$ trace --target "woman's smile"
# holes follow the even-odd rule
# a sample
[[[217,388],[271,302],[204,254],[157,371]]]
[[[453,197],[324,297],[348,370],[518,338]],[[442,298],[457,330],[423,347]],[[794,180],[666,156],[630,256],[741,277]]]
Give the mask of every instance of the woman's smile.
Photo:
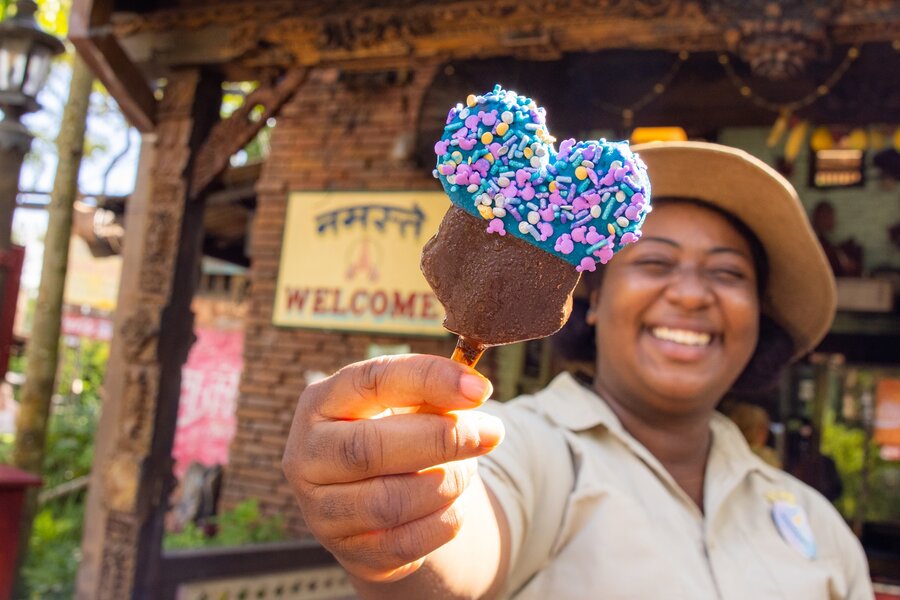
[[[604,387],[623,401],[649,404],[665,413],[713,407],[745,367],[756,345],[759,322],[759,304],[755,269],[749,243],[724,217],[704,207],[685,203],[661,204],[647,220],[642,241],[626,249],[608,265],[594,305],[598,350],[598,375]]]

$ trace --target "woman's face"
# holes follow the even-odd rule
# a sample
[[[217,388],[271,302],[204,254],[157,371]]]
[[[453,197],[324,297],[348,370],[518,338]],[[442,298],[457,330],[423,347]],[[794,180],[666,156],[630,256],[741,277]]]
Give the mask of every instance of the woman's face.
[[[654,415],[681,415],[712,409],[744,369],[757,344],[760,311],[755,270],[749,243],[728,221],[715,212],[697,205],[676,202],[657,206],[644,225],[642,241],[622,250],[606,267],[602,285],[594,295],[591,317],[596,326],[598,384],[614,401]]]

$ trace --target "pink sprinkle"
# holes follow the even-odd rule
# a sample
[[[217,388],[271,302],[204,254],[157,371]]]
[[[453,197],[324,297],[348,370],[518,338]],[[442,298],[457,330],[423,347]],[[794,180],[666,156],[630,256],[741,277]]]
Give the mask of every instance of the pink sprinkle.
[[[631,203],[633,204],[637,204],[645,202],[644,201],[644,196],[641,192],[637,192],[632,195],[631,199]]]
[[[587,200],[589,205],[592,206],[597,205],[601,203],[601,198],[599,194],[595,192],[591,192],[584,195],[584,198]]]
[[[444,140],[440,140],[434,144],[434,151],[436,155],[441,156],[446,153],[449,145],[449,141]]]
[[[614,184],[616,180],[615,178],[615,174],[614,170],[610,169],[604,176],[600,181],[600,185],[605,186],[610,186]]]
[[[565,255],[570,254],[574,249],[574,245],[571,236],[568,234],[564,234],[557,239],[554,247],[555,251],[560,252]]]
[[[469,176],[469,183],[472,184],[479,185],[481,182],[482,178],[480,174],[476,171],[473,171]]]
[[[469,166],[463,163],[459,165],[456,170],[456,185],[468,185],[470,182],[470,174],[471,170]]]
[[[465,119],[465,125],[466,127],[472,130],[476,130],[479,124],[480,118],[476,115],[471,115]]]
[[[592,245],[598,243],[604,237],[596,231],[596,227],[591,226],[584,238],[587,244]]]
[[[535,195],[535,190],[530,184],[526,184],[524,188],[521,192],[520,195],[523,200],[527,202],[533,199]]]
[[[467,151],[472,149],[476,145],[477,141],[472,138],[459,139],[459,147],[463,150]]]
[[[475,170],[479,172],[482,178],[486,177],[490,168],[490,164],[486,159],[481,158],[476,161],[472,165]]]
[[[488,127],[492,127],[496,123],[497,117],[497,111],[496,109],[486,113],[482,111],[478,113],[483,124]]]
[[[637,221],[640,210],[643,208],[643,205],[631,205],[626,208],[625,213],[626,218],[632,221]]]
[[[549,197],[551,203],[559,206],[565,203],[563,199],[558,192],[554,191]]]
[[[587,202],[588,201],[584,198],[580,196],[572,202],[573,212],[577,213],[585,209],[589,209],[591,205]]]
[[[507,187],[501,189],[501,194],[508,198],[514,198],[518,192],[517,188],[514,183],[511,182]]]
[[[455,170],[453,165],[449,164],[445,164],[441,165],[440,170],[441,174],[446,175],[444,176],[453,174]]]
[[[582,155],[585,160],[592,161],[595,153],[596,146],[592,144],[582,149]]]
[[[584,243],[585,239],[586,227],[582,226],[574,229],[571,233],[571,238],[576,242],[580,243]]]
[[[543,221],[548,222],[552,222],[556,216],[552,207],[548,207],[538,211],[540,216]]]
[[[485,231],[488,233],[497,233],[502,236],[506,236],[505,226],[502,220],[498,218],[495,218],[490,221],[488,226]]]
[[[536,226],[538,230],[541,235],[541,241],[546,241],[554,232],[553,228],[550,224],[543,222],[539,222]]]
[[[515,174],[515,178],[518,186],[522,186],[530,179],[531,173],[524,169],[518,169]]]
[[[488,148],[495,158],[497,158],[499,153],[500,149],[503,146],[498,142],[492,142],[488,147]]]
[[[588,257],[584,257],[576,268],[576,272],[593,272],[596,270],[596,266],[595,262],[592,258]]]
[[[638,237],[631,232],[624,232],[620,240],[623,245],[633,243],[637,241]]]
[[[610,244],[593,253],[600,258],[600,263],[605,264],[611,260],[614,254],[614,252]]]

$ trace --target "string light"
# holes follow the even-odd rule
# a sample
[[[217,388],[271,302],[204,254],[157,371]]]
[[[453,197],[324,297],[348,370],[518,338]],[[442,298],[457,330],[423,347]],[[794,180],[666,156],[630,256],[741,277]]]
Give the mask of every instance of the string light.
[[[830,76],[812,92],[799,99],[785,103],[779,103],[771,101],[761,96],[750,87],[735,71],[728,55],[723,53],[719,55],[719,61],[732,83],[743,97],[747,98],[756,105],[767,110],[787,115],[813,104],[820,98],[828,94],[847,71],[860,54],[857,45],[849,48],[845,57]]]
[[[604,110],[621,116],[623,121],[623,127],[627,129],[631,128],[633,121],[634,115],[641,109],[652,102],[664,93],[689,57],[689,51],[682,50],[678,54],[677,59],[669,69],[650,89],[650,90],[633,103],[624,107],[603,102],[599,102],[599,107]]]

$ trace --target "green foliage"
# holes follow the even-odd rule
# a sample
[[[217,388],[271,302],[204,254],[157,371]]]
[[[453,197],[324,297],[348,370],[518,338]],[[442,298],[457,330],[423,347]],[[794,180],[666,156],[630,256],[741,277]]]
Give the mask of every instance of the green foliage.
[[[222,87],[223,92],[220,113],[221,119],[226,119],[244,104],[248,96],[259,87],[259,82],[251,81],[244,81],[240,82],[225,82]],[[243,154],[240,164],[259,162],[268,156],[270,149],[270,141],[273,127],[266,123],[253,139],[243,149]],[[263,111],[262,106],[254,106],[248,115],[251,120],[256,121],[261,118]]]
[[[43,474],[45,490],[90,473],[93,451],[93,439],[100,411],[100,388],[109,354],[109,345],[104,342],[83,341],[76,347],[65,346],[61,350],[57,393],[52,404]],[[84,513],[84,491],[49,502],[41,508],[35,519],[29,544],[28,554],[22,572],[28,600],[73,598],[74,584],[80,553],[80,544]],[[12,369],[24,373],[25,365],[24,356],[11,361]]]
[[[843,484],[843,494],[834,504],[846,519],[851,520],[856,516],[863,490],[863,468],[866,460],[865,445],[865,434],[862,429],[828,421],[823,428],[821,451],[832,458],[835,462]],[[880,457],[878,445],[870,440],[868,455],[868,486],[864,517],[865,521],[900,521],[900,504],[896,499],[900,493],[900,463],[883,461]]]
[[[164,549],[169,550],[203,547],[224,547],[280,541],[287,539],[283,519],[279,516],[266,517],[261,514],[257,499],[250,499],[239,504],[231,511],[226,511],[208,520],[202,527],[190,522],[181,533],[167,533],[164,539]],[[206,534],[207,526],[216,533],[211,536]]]
[[[12,458],[14,447],[14,436],[10,434],[0,434],[0,464],[9,464],[12,462]]]
[[[38,24],[46,31],[62,39],[67,36],[69,27],[69,17],[71,6],[71,0],[37,0],[39,9],[36,15]]]
[[[83,498],[78,497],[62,503],[51,504],[39,511],[34,521],[27,562],[23,567],[23,578],[26,584],[28,600],[60,600],[74,597],[75,576],[80,557],[80,546],[84,509]]]
[[[100,410],[100,390],[109,354],[109,345],[104,342],[83,342],[78,348],[66,348],[62,354],[58,385],[58,395],[54,402],[53,415],[49,423],[44,468],[45,487],[49,488],[90,473],[93,454],[93,441]]]

